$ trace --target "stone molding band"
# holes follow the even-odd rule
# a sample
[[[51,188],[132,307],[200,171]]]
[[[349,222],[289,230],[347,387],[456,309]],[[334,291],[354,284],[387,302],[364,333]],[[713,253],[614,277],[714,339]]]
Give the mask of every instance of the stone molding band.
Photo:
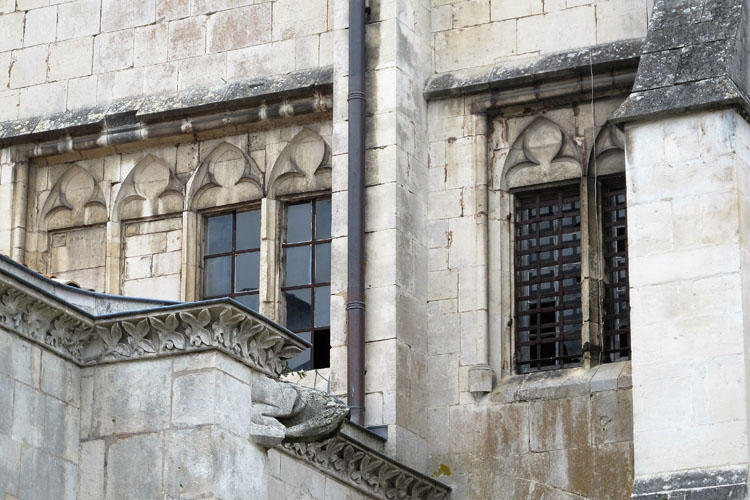
[[[252,81],[237,82],[217,87],[192,89],[174,94],[127,98],[106,105],[4,122],[0,122],[0,147],[18,145],[24,150],[19,152],[24,158],[37,157],[112,146],[143,140],[198,133],[231,127],[249,125],[262,121],[332,111],[332,67],[325,67],[269,77]]]
[[[384,455],[370,448],[341,432],[336,436],[318,443],[283,443],[278,449],[298,459],[302,459],[328,475],[376,498],[391,500],[443,500],[449,498],[450,488],[422,474],[407,468]]]
[[[745,466],[736,466],[711,469],[690,470],[676,473],[648,476],[641,476],[635,478],[631,499],[636,500],[704,500],[727,499],[746,499],[748,470]]]
[[[253,313],[230,299],[220,299],[95,316],[63,304],[0,273],[0,326],[36,343],[82,366],[130,360],[144,359],[216,349],[271,377],[279,377],[286,368],[286,362],[310,345],[273,322]]]

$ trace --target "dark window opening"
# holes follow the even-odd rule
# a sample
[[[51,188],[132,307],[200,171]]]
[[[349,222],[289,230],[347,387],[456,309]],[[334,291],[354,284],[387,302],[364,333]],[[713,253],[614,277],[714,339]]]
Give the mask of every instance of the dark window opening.
[[[603,362],[611,362],[630,358],[630,322],[628,268],[626,193],[624,176],[602,180],[602,205],[603,251],[605,283],[603,338]]]
[[[282,246],[284,258],[282,293],[284,299],[286,327],[310,343],[314,346],[288,361],[290,370],[303,370],[317,368],[325,368],[330,366],[330,286],[331,264],[331,199],[319,199],[313,201],[291,204],[286,207],[286,233]]]
[[[581,304],[581,203],[577,185],[517,194],[515,198],[516,228],[515,245],[515,289],[516,367],[520,373],[578,366],[582,363],[581,346],[582,313]]]
[[[261,213],[258,209],[218,215],[206,218],[206,231],[204,256],[203,295],[205,299],[224,297],[231,297],[254,311],[259,310],[260,248],[260,235]]]

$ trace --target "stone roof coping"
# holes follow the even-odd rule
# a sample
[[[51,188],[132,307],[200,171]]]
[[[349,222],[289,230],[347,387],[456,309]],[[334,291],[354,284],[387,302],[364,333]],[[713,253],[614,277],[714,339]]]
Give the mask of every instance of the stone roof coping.
[[[622,123],[691,111],[736,106],[747,113],[750,108],[749,92],[750,86],[750,59],[747,54],[750,43],[750,4],[735,0],[658,0],[654,6],[632,93],[613,115],[612,122]]]
[[[277,379],[285,369],[287,361],[311,345],[285,328],[229,298],[180,303],[118,297],[86,291],[58,283],[23,267],[0,255],[0,327],[19,335],[81,366],[212,350],[219,350],[256,370]]]
[[[335,436],[321,442],[313,443],[286,443],[279,445],[278,449],[296,458],[303,460],[324,473],[369,495],[379,498],[408,498],[416,500],[442,500],[449,497],[451,488],[431,477],[402,464],[362,441],[359,436],[355,437],[350,435],[351,427],[345,424],[341,431]]]
[[[62,132],[79,133],[116,127],[135,122],[148,123],[187,115],[234,109],[253,105],[268,100],[288,98],[309,93],[316,90],[332,90],[333,68],[328,66],[245,81],[240,81],[213,87],[201,87],[170,94],[158,94],[125,98],[103,105],[4,122],[0,122],[0,146],[58,135]]]
[[[494,65],[436,74],[429,78],[424,90],[425,99],[430,100],[494,90],[510,89],[530,84],[581,76],[589,76],[592,70],[597,74],[627,68],[636,68],[643,44],[643,39],[631,39],[555,53],[543,56],[537,56],[528,59],[499,62]]]

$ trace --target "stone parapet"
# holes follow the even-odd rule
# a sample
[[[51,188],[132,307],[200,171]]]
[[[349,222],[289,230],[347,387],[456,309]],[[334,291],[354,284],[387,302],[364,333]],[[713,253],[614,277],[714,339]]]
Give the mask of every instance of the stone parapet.
[[[282,327],[246,308],[231,299],[220,299],[173,305],[102,315],[93,315],[74,306],[57,301],[49,292],[45,292],[0,271],[0,324],[5,328],[47,348],[81,366],[125,360],[148,358],[214,349],[224,352],[241,362],[269,376],[278,377],[286,367],[286,361],[310,345]]]

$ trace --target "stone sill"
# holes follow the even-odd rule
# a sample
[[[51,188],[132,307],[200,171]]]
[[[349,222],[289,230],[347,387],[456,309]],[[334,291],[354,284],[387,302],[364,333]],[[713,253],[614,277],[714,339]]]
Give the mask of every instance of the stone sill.
[[[588,370],[584,368],[575,368],[541,372],[519,375],[514,375],[500,380],[491,395],[491,401],[506,403],[526,401],[556,399],[586,395],[603,391],[623,389],[628,389],[632,388],[631,369],[631,361],[622,361],[613,363],[603,364]]]

